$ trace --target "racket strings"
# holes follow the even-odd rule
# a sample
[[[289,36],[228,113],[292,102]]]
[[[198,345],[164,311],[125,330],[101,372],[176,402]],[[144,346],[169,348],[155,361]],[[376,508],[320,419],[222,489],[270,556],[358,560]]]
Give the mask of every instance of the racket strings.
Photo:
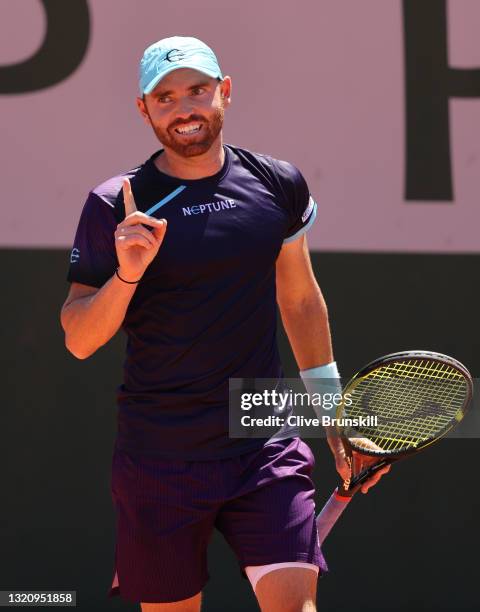
[[[355,381],[343,392],[351,395],[352,402],[350,406],[343,405],[344,417],[356,419],[368,416],[377,417],[376,423],[354,427],[354,436],[364,436],[371,443],[366,448],[359,439],[351,439],[352,446],[381,454],[398,452],[417,447],[439,436],[449,428],[454,420],[460,420],[468,393],[468,386],[462,373],[448,364],[426,359],[411,359],[381,365]],[[372,442],[376,450],[372,451]]]
[[[370,371],[364,378],[385,378],[401,376],[414,379],[425,379],[434,380],[438,379],[445,380],[464,380],[464,375],[455,368],[446,363],[433,361],[428,359],[417,359],[413,360],[406,360],[385,364]]]
[[[463,399],[451,397],[450,400],[446,394],[442,401],[450,401],[451,409],[445,414],[425,415],[412,417],[411,411],[401,410],[397,411],[396,420],[392,420],[392,410],[389,410],[388,421],[382,420],[382,410],[375,406],[373,414],[369,410],[369,416],[377,416],[377,422],[371,427],[358,427],[362,435],[367,435],[376,439],[377,443],[383,440],[382,446],[386,450],[393,449],[395,445],[402,447],[406,444],[415,445],[421,441],[435,436],[452,422],[456,415],[457,410],[463,406]],[[354,405],[348,409],[349,416],[354,417],[365,416],[365,411]],[[391,392],[380,397],[375,397],[376,405],[380,404],[380,408],[384,405],[383,402],[391,402]],[[402,404],[407,405],[409,401],[419,402],[419,393],[412,398],[403,393]]]

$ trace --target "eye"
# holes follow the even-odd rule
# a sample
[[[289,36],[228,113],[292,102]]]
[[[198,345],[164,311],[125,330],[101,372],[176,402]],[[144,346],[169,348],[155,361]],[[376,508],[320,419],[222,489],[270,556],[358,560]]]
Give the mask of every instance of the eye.
[[[160,96],[159,98],[158,96],[158,100],[161,104],[165,104],[168,103],[172,101],[172,98],[169,96]]]
[[[203,87],[197,87],[193,89],[192,92],[195,95],[200,95],[202,94],[207,90]]]

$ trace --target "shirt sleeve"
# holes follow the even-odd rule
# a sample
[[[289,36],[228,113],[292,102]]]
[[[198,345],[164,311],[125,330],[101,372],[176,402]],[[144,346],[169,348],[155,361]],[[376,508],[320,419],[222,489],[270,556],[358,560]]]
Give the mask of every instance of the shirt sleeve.
[[[307,231],[312,225],[316,217],[317,209],[317,205],[309,190],[307,183],[301,172],[291,163],[277,160],[276,168],[276,172],[285,201],[285,204],[289,218],[288,225],[283,242],[284,244],[295,240]]]
[[[292,174],[293,182],[292,194],[290,197],[289,206],[291,214],[291,224],[284,240],[284,244],[294,241],[306,232],[313,224],[315,220],[317,212],[317,204],[310,193],[306,181],[301,173],[297,168],[293,167],[295,172]]]
[[[90,192],[83,209],[78,226],[72,250],[70,254],[70,263],[67,278],[68,282],[76,282],[100,288],[114,274],[118,264],[116,254],[114,233],[116,229],[117,223],[113,206],[93,192]]]

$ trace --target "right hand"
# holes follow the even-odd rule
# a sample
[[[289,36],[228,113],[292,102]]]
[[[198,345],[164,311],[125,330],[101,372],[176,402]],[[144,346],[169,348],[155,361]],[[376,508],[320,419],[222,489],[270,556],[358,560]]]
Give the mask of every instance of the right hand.
[[[135,281],[140,279],[148,266],[156,256],[166,234],[167,223],[165,219],[157,219],[137,210],[129,179],[123,179],[123,193],[125,209],[125,219],[117,227],[115,234],[115,244],[119,268],[119,273],[125,280]],[[151,226],[153,231],[147,230],[143,225]]]

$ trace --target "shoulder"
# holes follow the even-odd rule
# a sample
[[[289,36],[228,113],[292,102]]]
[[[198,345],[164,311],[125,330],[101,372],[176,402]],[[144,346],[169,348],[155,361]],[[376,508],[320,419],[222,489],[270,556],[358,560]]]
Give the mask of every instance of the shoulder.
[[[94,199],[112,208],[115,208],[118,196],[122,191],[122,186],[124,178],[128,178],[133,182],[135,178],[141,171],[144,165],[142,165],[121,173],[109,178],[93,188],[90,192]]]
[[[302,175],[300,171],[293,163],[275,158],[267,154],[252,151],[243,148],[227,145],[236,157],[246,166],[258,169],[270,174],[274,174],[278,178],[282,180],[296,181]]]
[[[305,184],[305,180],[299,169],[291,162],[275,158],[267,154],[255,152],[243,148],[227,145],[235,156],[243,166],[261,179],[263,178],[278,187],[283,191],[289,191]]]
[[[143,163],[107,179],[91,189],[89,196],[100,205],[102,204],[114,210],[118,210],[119,203],[123,209],[123,198],[122,189],[123,181],[126,177],[131,181],[133,191],[147,184],[151,178],[151,161],[155,154]]]

